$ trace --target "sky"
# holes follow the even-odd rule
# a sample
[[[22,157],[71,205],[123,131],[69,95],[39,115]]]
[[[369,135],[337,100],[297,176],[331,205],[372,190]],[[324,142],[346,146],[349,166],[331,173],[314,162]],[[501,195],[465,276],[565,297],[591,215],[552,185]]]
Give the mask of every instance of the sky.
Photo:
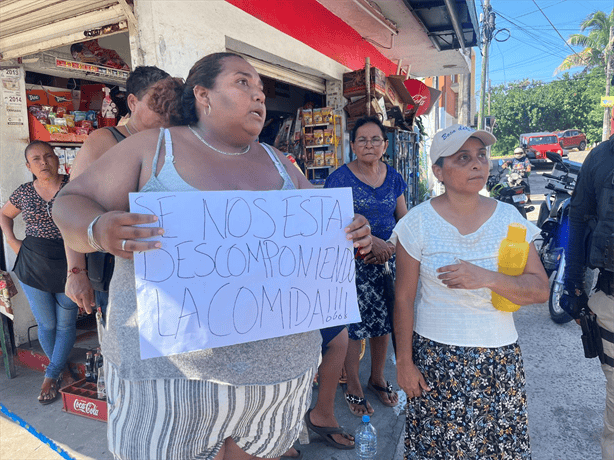
[[[558,78],[561,74],[554,75],[555,68],[574,51],[565,42],[571,34],[580,33],[580,23],[590,14],[599,10],[609,14],[614,6],[614,0],[491,0],[490,3],[495,15],[496,38],[491,42],[490,51],[489,77],[492,86],[525,79],[549,82]],[[478,47],[472,49],[478,53],[476,61],[476,92],[480,92],[482,58]],[[483,0],[476,0],[478,18],[482,12]],[[569,71],[573,74],[582,68],[576,68]],[[582,48],[574,47],[576,52]]]

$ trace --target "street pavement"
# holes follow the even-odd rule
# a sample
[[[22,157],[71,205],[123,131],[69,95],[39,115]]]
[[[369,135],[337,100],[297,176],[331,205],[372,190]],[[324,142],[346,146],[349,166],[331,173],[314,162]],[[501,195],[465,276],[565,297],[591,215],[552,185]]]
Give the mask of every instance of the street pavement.
[[[526,370],[529,417],[533,460],[597,460],[601,458],[599,443],[605,399],[605,379],[596,359],[584,359],[580,337],[580,328],[575,322],[559,325],[550,320],[547,303],[522,308],[514,314]],[[43,377],[41,373],[24,367],[17,367],[17,377],[8,381],[2,363],[0,371],[0,460],[16,460],[79,459],[109,460],[113,457],[108,451],[106,441],[106,424],[62,411],[61,401],[42,407],[36,400]],[[404,417],[401,408],[385,408],[374,396],[366,393],[375,410],[373,422],[378,432],[378,460],[402,460]],[[305,460],[352,460],[356,458],[354,451],[342,451],[330,447],[312,432],[310,444],[296,446],[303,452]],[[342,389],[338,388],[335,404],[335,411],[339,422],[352,433],[360,422],[358,417],[351,415],[343,398]],[[545,181],[540,175],[550,170],[541,168],[530,176],[533,204],[537,210],[543,197]],[[397,379],[390,345],[385,372],[386,377],[394,383]],[[361,363],[361,381],[366,385],[369,373],[370,359],[368,351]],[[581,161],[585,154],[570,151],[570,160]],[[535,221],[538,215],[535,210],[528,218]]]

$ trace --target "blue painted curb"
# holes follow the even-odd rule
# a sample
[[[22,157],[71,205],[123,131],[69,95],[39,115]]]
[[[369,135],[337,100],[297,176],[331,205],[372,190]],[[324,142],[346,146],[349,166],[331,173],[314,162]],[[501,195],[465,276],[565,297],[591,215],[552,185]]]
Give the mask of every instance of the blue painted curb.
[[[63,449],[57,445],[54,441],[50,439],[46,436],[35,429],[29,424],[24,420],[12,412],[1,403],[0,404],[0,412],[6,415],[10,419],[14,422],[18,424],[29,432],[37,438],[42,442],[47,445],[53,450],[57,452],[61,457],[67,460],[77,460],[71,456]]]

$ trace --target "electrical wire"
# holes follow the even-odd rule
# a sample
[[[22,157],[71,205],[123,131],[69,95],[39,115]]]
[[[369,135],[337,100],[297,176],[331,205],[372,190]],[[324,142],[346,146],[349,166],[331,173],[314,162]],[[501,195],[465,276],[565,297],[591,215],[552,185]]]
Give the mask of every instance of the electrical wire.
[[[554,25],[539,6],[535,0],[533,0],[533,2],[548,21],[552,27],[557,33],[565,43],[567,47],[569,47],[575,55],[587,64],[589,63],[577,53],[567,42]]]

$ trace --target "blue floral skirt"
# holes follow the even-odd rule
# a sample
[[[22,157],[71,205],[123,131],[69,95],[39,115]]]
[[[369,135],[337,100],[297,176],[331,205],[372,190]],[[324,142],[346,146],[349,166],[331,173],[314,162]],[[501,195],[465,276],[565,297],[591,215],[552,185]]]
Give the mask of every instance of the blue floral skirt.
[[[362,322],[348,325],[349,338],[353,340],[360,340],[368,338],[383,336],[392,333],[392,320],[390,316],[394,305],[394,296],[387,292],[387,285],[384,273],[384,264],[367,264],[358,258],[356,262],[356,283],[358,303]],[[395,255],[388,262],[390,268],[395,274]]]
[[[485,459],[511,460],[531,458],[524,373],[521,351],[517,343],[497,348],[463,347],[440,344],[414,333],[413,348],[414,362],[432,390],[421,397],[409,399],[406,410],[405,460],[462,460],[466,459],[479,460]]]

